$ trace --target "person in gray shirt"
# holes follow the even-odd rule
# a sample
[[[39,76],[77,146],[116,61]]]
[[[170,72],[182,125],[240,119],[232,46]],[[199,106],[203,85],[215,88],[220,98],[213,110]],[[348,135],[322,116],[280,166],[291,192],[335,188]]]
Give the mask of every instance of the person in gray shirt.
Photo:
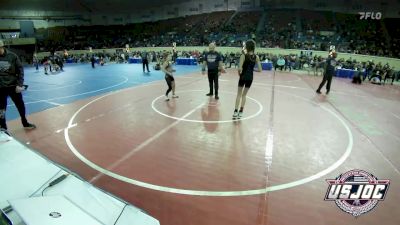
[[[15,104],[20,115],[22,124],[25,129],[33,129],[37,127],[35,125],[28,122],[25,115],[25,106],[21,92],[26,89],[27,85],[24,85],[24,72],[22,64],[17,55],[4,48],[4,42],[0,39],[0,128],[6,130],[7,130],[6,117],[7,99],[9,95]]]

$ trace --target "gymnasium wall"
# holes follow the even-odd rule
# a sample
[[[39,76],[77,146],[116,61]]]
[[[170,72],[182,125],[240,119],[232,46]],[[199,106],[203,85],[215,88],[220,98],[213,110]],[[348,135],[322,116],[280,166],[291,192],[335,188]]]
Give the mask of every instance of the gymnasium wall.
[[[6,30],[9,29],[20,29],[19,21],[32,20],[35,28],[46,28],[60,26],[76,26],[105,25],[115,25],[153,21],[199,14],[220,11],[260,8],[260,0],[197,0],[165,5],[155,6],[145,9],[139,9],[135,8],[134,0],[123,13],[115,13],[111,10],[102,12],[91,13],[85,12],[77,12],[25,10],[0,10],[0,29]]]
[[[346,53],[342,53],[338,52],[338,58],[348,59],[349,58],[355,59],[358,61],[363,61],[374,60],[375,63],[381,62],[383,64],[389,63],[390,66],[394,66],[396,70],[400,70],[400,59],[383,57],[376,56],[362,55]],[[294,49],[289,49],[267,48],[257,48],[256,52],[270,53],[280,55],[295,54],[299,55],[302,50]],[[131,48],[131,51],[144,51],[142,50],[151,51],[164,51],[162,50],[171,51],[173,47],[145,47],[143,48]],[[177,47],[177,51],[191,51],[196,50],[202,52],[208,48],[204,46],[195,46],[191,47]],[[217,51],[224,53],[237,52],[241,50],[240,48],[232,47],[217,47]],[[116,52],[116,49],[94,49],[93,52],[96,53],[108,53],[112,54]],[[89,53],[89,50],[72,50],[67,52],[70,54],[80,54]],[[326,57],[328,53],[324,51],[312,51],[314,55]],[[39,58],[49,55],[49,52],[42,52],[37,54]],[[64,52],[58,52],[61,54]]]
[[[112,25],[144,22],[161,20],[171,18],[212,12],[217,11],[259,9],[263,8],[267,9],[284,8],[291,9],[300,8],[312,10],[342,12],[356,14],[359,12],[381,12],[383,18],[398,18],[400,14],[400,1],[389,1],[386,3],[371,0],[366,4],[365,0],[354,0],[350,1],[346,0],[327,1],[323,0],[317,1],[305,1],[287,0],[283,1],[267,0],[193,0],[180,3],[176,3],[164,5],[156,5],[144,9],[135,7],[134,1],[125,5],[119,6],[119,8],[108,8],[104,5],[95,4],[96,12],[78,11],[68,12],[62,11],[18,10],[0,10],[0,29],[19,29],[19,21],[28,20],[33,20],[35,28],[46,28],[58,26],[89,25]],[[114,13],[115,11],[124,12],[118,14]]]
[[[11,38],[9,39],[3,39],[3,41],[6,46],[9,45],[35,45],[36,43],[36,39],[34,38]]]

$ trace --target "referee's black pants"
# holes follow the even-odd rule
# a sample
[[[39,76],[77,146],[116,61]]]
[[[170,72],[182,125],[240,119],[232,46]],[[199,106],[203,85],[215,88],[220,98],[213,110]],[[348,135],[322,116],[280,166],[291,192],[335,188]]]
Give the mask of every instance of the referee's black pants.
[[[327,74],[325,73],[323,77],[323,79],[319,86],[320,87],[316,90],[320,91],[327,81],[327,84],[326,89],[328,93],[330,90],[332,80],[333,76],[332,74]]]
[[[147,59],[143,59],[142,62],[143,68],[143,72],[145,72],[145,67],[146,67],[148,72],[150,72],[149,69],[149,64]]]
[[[216,97],[217,95],[218,97],[218,87],[219,89],[218,80],[219,76],[218,75],[218,71],[208,71],[208,76],[210,92],[209,92],[212,96],[214,92]],[[215,93],[214,91],[215,88]]]

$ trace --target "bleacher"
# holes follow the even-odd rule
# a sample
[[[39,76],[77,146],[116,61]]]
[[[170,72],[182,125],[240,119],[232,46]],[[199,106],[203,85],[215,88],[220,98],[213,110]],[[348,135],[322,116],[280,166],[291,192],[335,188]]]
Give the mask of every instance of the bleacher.
[[[100,26],[62,27],[37,30],[39,51],[70,49],[86,49],[90,46],[94,48],[115,48],[122,47],[128,44],[133,47],[171,46],[172,42],[177,42],[178,46],[191,46],[206,45],[211,41],[216,41],[218,45],[239,47],[243,41],[252,37],[262,16],[263,11],[248,11],[242,12],[222,11],[145,23],[121,25]],[[267,10],[264,27],[257,36],[257,40],[262,47],[272,47],[319,50],[326,50],[330,44],[336,45],[337,49],[343,52],[382,56],[399,57],[399,29],[397,25],[398,19],[386,19],[382,21],[359,20],[358,15],[319,11],[288,9]]]

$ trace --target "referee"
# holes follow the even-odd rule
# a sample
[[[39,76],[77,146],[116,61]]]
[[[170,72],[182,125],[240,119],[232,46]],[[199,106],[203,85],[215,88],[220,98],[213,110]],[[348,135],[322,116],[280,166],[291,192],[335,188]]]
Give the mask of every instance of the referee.
[[[329,94],[330,90],[331,84],[332,79],[335,72],[335,68],[337,64],[336,57],[337,57],[337,53],[336,52],[332,52],[326,61],[326,65],[324,74],[323,79],[318,88],[316,91],[317,94],[321,94],[321,90],[322,88],[325,84],[327,82],[326,90],[326,94]]]
[[[208,70],[208,74],[209,86],[210,90],[208,94],[205,95],[208,96],[213,96],[214,94],[214,88],[215,90],[215,99],[217,100],[219,99],[218,92],[219,85],[218,84],[218,79],[221,73],[223,66],[222,58],[220,54],[219,53],[215,51],[215,43],[210,43],[209,46],[209,50],[210,51],[205,54],[202,68],[202,73],[204,76],[205,72],[207,66]]]
[[[145,73],[145,68],[146,68],[148,73],[150,72],[149,67],[149,53],[148,55],[147,51],[143,51],[141,57],[142,57],[143,73]]]

